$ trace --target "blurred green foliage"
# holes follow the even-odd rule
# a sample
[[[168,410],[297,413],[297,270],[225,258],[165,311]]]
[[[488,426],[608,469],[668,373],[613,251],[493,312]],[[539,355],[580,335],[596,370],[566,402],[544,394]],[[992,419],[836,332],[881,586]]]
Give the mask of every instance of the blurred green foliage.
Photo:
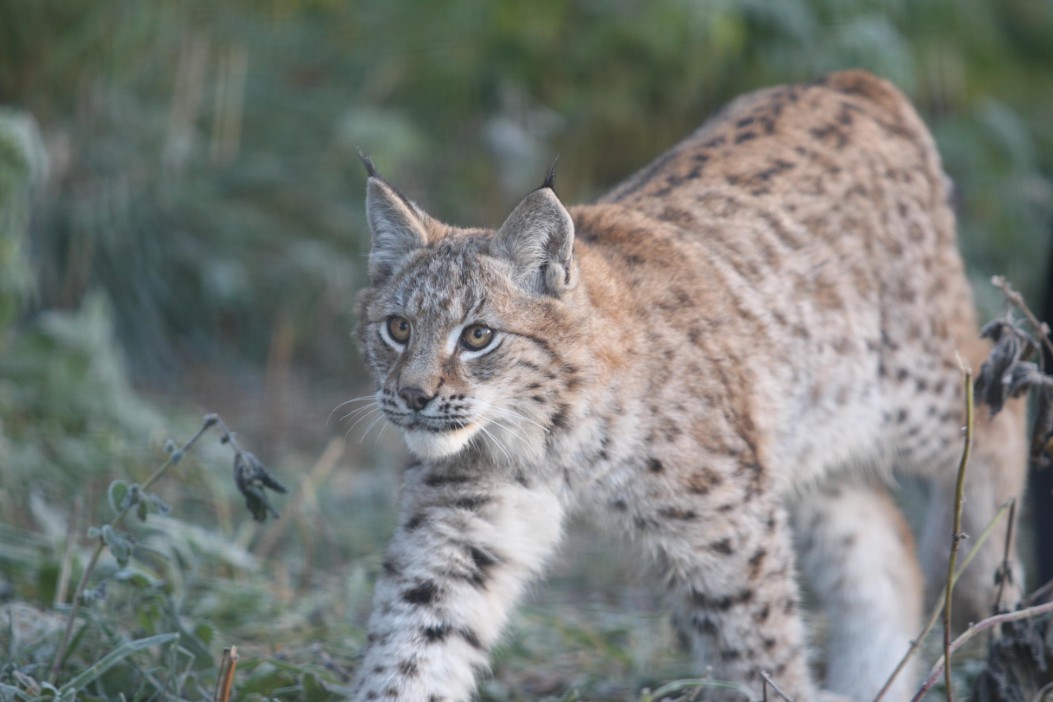
[[[362,282],[367,248],[358,147],[372,155],[383,173],[437,216],[463,224],[497,224],[559,154],[558,187],[568,203],[592,198],[649,161],[737,94],[773,83],[811,80],[829,70],[862,66],[889,78],[911,95],[934,132],[958,192],[963,249],[986,313],[1000,305],[986,278],[1000,272],[1032,299],[1049,280],[1045,262],[1053,208],[1053,5],[1037,0],[640,0],[424,1],[304,0],[141,2],[133,0],[0,0],[0,374],[0,652],[0,701],[22,674],[42,680],[63,610],[51,607],[63,575],[70,507],[80,497],[81,525],[96,523],[111,479],[142,480],[157,460],[165,433],[187,434],[195,424],[177,406],[184,380],[200,368],[219,368],[237,384],[284,366],[311,380],[313,405],[348,396],[364,378],[348,339],[351,302]],[[121,662],[91,679],[85,699],[114,699],[119,692],[202,700],[211,694],[218,651],[232,640],[247,648],[238,683],[245,699],[328,699],[341,691],[359,646],[380,544],[390,530],[393,476],[377,470],[328,479],[318,446],[271,446],[276,474],[297,486],[281,522],[260,533],[250,522],[215,452],[180,466],[180,480],[164,494],[174,513],[134,527],[139,550],[129,566],[101,565],[110,593],[86,609],[87,624],[61,680],[89,673],[113,651]],[[534,699],[576,688],[595,698],[632,700],[641,687],[684,672],[668,627],[615,593],[629,574],[613,555],[588,552],[573,560],[591,565],[555,577],[554,595],[525,610],[481,694],[485,700]],[[379,437],[348,446],[356,464],[395,463]],[[75,537],[67,577],[77,578],[86,558]],[[148,399],[131,380],[169,390],[168,400]],[[138,650],[135,642],[172,633],[180,639]],[[313,416],[295,416],[299,434],[315,430]],[[584,608],[564,592],[600,594]]]
[[[736,94],[767,84],[814,79],[825,71],[860,65],[890,78],[912,95],[934,129],[961,196],[964,247],[979,280],[1000,271],[1030,294],[1042,281],[1034,261],[1044,247],[1053,203],[1053,8],[1035,0],[931,0],[927,2],[843,0],[670,0],[384,3],[296,0],[160,3],[2,0],[0,15],[0,101],[29,111],[41,124],[54,172],[32,223],[42,307],[75,307],[88,289],[102,288],[114,304],[117,331],[136,368],[165,376],[180,362],[264,360],[277,325],[291,327],[296,359],[345,382],[357,373],[347,341],[349,303],[360,284],[366,237],[361,210],[362,175],[355,148],[371,153],[385,174],[439,215],[463,223],[495,224],[559,153],[559,189],[569,201],[592,197],[648,161]]]

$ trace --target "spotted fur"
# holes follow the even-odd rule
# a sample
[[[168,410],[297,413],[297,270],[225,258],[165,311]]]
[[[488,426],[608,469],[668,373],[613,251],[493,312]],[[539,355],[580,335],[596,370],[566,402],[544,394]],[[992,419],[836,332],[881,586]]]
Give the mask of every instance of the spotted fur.
[[[398,529],[386,554],[354,700],[456,701],[468,699],[513,605],[559,543],[564,521],[580,512],[633,544],[649,561],[703,670],[760,697],[762,671],[796,700],[817,699],[820,689],[809,668],[797,575],[799,566],[830,620],[827,688],[858,699],[871,699],[918,630],[923,587],[911,535],[883,483],[893,472],[922,478],[934,486],[922,548],[924,571],[939,576],[950,536],[949,498],[961,443],[962,405],[957,355],[977,367],[984,353],[958,251],[947,185],[931,137],[905,98],[886,82],[862,72],[843,72],[815,84],[767,89],[737,100],[680,144],[593,204],[564,209],[547,178],[496,230],[455,228],[430,218],[371,170],[367,200],[372,233],[371,284],[358,298],[359,342],[377,385],[376,401],[420,459],[404,476]],[[966,532],[977,533],[1004,500],[1021,492],[1024,459],[1018,407],[978,423],[966,505]],[[989,610],[1002,537],[995,536],[963,580],[958,612],[973,619]],[[910,671],[885,699],[909,696]],[[737,693],[714,690],[707,699],[741,699]]]

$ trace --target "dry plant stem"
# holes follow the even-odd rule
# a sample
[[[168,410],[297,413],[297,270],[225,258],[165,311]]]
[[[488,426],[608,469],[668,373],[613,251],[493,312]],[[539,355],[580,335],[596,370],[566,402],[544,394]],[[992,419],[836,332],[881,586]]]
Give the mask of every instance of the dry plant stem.
[[[974,418],[974,402],[971,370],[963,369],[963,380],[966,414],[965,420],[963,448],[958,470],[955,495],[955,507],[952,537],[944,601],[944,633],[943,638],[944,658],[948,663],[945,668],[946,678],[946,693],[948,702],[954,702],[950,663],[952,599],[955,571],[960,542],[966,536],[961,533],[961,521],[964,499],[964,484],[967,465],[971,450]]]
[[[1047,696],[1051,692],[1053,692],[1053,683],[1049,683],[1045,685],[1036,693],[1031,702],[1042,702]]]
[[[1050,580],[1038,588],[1024,599],[1024,603],[1028,605],[1036,603],[1053,590],[1053,580]]]
[[[74,501],[67,528],[66,541],[58,584],[54,602],[59,605],[65,602],[67,598],[72,569],[73,554],[76,542],[76,534],[83,502],[82,496],[78,495]]]
[[[1015,499],[1011,499],[1006,536],[1004,544],[1003,557],[995,605],[995,612],[1002,611],[1003,607],[1003,596],[1006,582],[1013,577],[1011,567],[1009,561],[1010,549],[1012,540],[1015,512]]]
[[[236,666],[240,658],[235,645],[224,649],[214,697],[214,702],[229,702]]]
[[[903,669],[940,618],[946,593],[942,593],[939,599],[931,610],[930,616],[922,630],[914,640],[891,674],[883,687],[875,697],[873,702],[880,702]],[[1002,505],[985,527],[979,538],[975,539],[973,547],[954,576],[955,583],[979,552],[980,547],[987,541],[995,527],[1008,512],[1013,502],[1012,500]],[[1053,589],[1053,580],[1045,586]]]
[[[1053,601],[1023,609],[992,616],[973,624],[950,644],[950,652],[952,653],[963,646],[978,634],[990,628],[1014,621],[1026,619],[1053,612]],[[947,657],[943,657],[936,663],[922,686],[910,702],[917,702],[923,698],[939,678],[946,666]]]
[[[48,682],[53,683],[65,658],[72,633],[80,607],[83,593],[106,545],[100,536],[74,593],[65,629],[48,677]],[[145,492],[164,475],[167,469],[179,461],[207,430],[218,422],[226,429],[217,415],[211,414],[205,417],[202,427],[180,448],[170,453],[168,457],[141,486],[141,490]],[[128,505],[109,522],[110,527],[118,528],[135,505]]]
[[[763,700],[768,700],[768,689],[769,687],[774,691],[778,698],[787,702],[793,702],[792,698],[788,697],[775,683],[769,673],[762,671],[761,676],[763,680]]]
[[[1001,276],[994,276],[990,282],[1002,291],[1008,301],[1021,311],[1038,334],[1039,338],[1049,353],[1053,356],[1053,343],[1049,338],[1050,329],[1048,325],[1038,319],[1025,303],[1021,294],[1013,289],[1006,279]]]

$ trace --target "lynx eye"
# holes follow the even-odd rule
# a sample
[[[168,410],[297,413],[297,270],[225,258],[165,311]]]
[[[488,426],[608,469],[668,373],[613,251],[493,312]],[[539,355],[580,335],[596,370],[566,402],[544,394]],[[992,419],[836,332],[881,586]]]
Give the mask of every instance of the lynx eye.
[[[480,350],[488,346],[491,342],[494,336],[493,330],[486,326],[481,324],[474,324],[465,328],[461,336],[461,342],[468,350]]]
[[[409,340],[411,332],[411,327],[409,321],[402,317],[396,315],[388,318],[387,323],[387,331],[392,340],[400,344],[404,344]]]

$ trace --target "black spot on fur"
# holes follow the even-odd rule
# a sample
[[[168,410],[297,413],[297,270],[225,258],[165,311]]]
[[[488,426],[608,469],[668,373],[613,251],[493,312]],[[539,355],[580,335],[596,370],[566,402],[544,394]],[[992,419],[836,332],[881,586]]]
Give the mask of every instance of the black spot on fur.
[[[424,627],[421,631],[421,633],[426,640],[431,643],[441,642],[449,636],[450,630],[450,626],[446,624],[439,625]]]
[[[404,677],[417,677],[419,670],[417,663],[411,660],[403,660],[398,665],[398,670]]]
[[[735,594],[719,597],[712,597],[708,596],[704,593],[697,591],[692,592],[691,597],[692,603],[701,608],[720,612],[727,611],[737,606],[747,604],[753,600],[754,596],[754,591],[745,589]]]
[[[750,567],[750,574],[751,578],[757,575],[761,566],[767,555],[766,549],[760,548],[749,558],[748,563]]]
[[[389,558],[385,558],[382,563],[383,572],[390,577],[396,577],[401,574],[400,568],[395,564],[393,560]]]
[[[699,632],[705,635],[716,635],[719,631],[715,622],[711,619],[707,617],[695,617],[693,621],[694,626]]]
[[[662,462],[656,458],[652,457],[647,460],[647,468],[650,472],[655,473],[659,473],[663,472],[664,468]]]
[[[436,598],[438,594],[438,589],[435,583],[431,581],[425,581],[419,585],[404,592],[401,596],[405,602],[416,605],[427,605],[432,603]]]
[[[425,485],[432,487],[436,487],[445,485],[462,484],[473,480],[470,476],[463,474],[453,474],[438,472],[432,472],[424,480]]]
[[[453,502],[453,506],[459,508],[474,511],[491,502],[491,497],[480,495],[462,497]]]
[[[484,648],[477,634],[470,629],[464,628],[460,628],[457,632],[469,645],[478,650],[482,650]]]
[[[697,519],[697,513],[693,510],[676,507],[666,507],[659,510],[658,514],[663,518],[682,521],[691,521]]]
[[[426,514],[423,512],[416,513],[405,523],[404,528],[408,531],[413,531],[419,528],[424,522],[426,518]]]
[[[568,425],[567,420],[567,412],[569,408],[565,405],[560,405],[556,412],[552,415],[550,422],[553,428],[560,429],[566,429]]]
[[[711,543],[709,547],[712,551],[725,555],[730,555],[733,551],[731,540],[727,538],[725,538],[718,541]]]
[[[477,567],[484,569],[494,566],[500,561],[497,558],[483,550],[475,546],[469,546],[469,554],[472,560]]]

